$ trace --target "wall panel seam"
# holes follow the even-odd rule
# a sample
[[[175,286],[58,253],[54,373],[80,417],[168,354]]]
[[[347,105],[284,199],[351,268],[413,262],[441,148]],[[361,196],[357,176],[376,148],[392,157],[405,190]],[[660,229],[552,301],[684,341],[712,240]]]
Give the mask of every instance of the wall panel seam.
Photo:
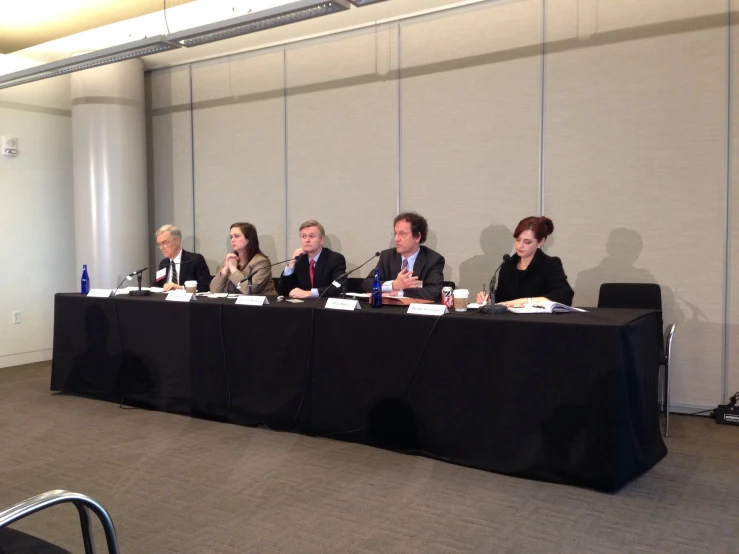
[[[732,215],[732,182],[733,166],[732,162],[733,142],[733,60],[732,49],[733,45],[732,16],[732,0],[727,0],[728,13],[727,30],[727,83],[726,90],[727,98],[726,102],[727,116],[726,172],[725,195],[725,244],[723,305],[722,362],[721,396],[720,403],[728,398],[728,384],[731,310],[731,251]]]
[[[403,169],[403,140],[402,113],[402,53],[402,33],[401,24],[397,25],[397,57],[398,69],[397,78],[398,84],[397,88],[398,98],[398,165],[396,210],[396,214],[400,214],[402,205],[402,191]]]
[[[546,80],[546,60],[547,52],[546,48],[547,44],[546,26],[547,22],[546,17],[546,0],[542,0],[542,37],[541,60],[541,79],[540,98],[539,161],[538,206],[538,216],[543,215],[544,171],[545,128]]]
[[[284,159],[284,249],[284,255],[287,256],[288,250],[288,160],[288,106],[287,73],[287,49],[285,45],[283,48],[283,128],[284,135],[283,139]]]
[[[190,104],[190,123],[191,145],[191,182],[192,204],[192,221],[193,243],[193,252],[197,252],[196,243],[196,208],[195,185],[195,169],[194,118],[194,106],[193,83],[193,69],[191,64],[189,67],[189,82]]]

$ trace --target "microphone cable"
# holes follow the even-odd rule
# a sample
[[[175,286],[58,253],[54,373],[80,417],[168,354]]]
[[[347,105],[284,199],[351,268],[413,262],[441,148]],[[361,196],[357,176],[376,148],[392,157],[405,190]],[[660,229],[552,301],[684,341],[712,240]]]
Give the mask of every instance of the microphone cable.
[[[410,391],[425,354],[438,325],[442,318],[440,314],[436,319],[427,337],[410,378],[401,399],[407,402],[410,397]],[[326,433],[321,433],[315,436],[329,437],[339,435],[351,434],[361,432],[366,430],[366,426],[361,428],[349,430]]]
[[[406,401],[409,400],[412,385],[415,379],[415,377],[420,367],[425,354],[438,325],[444,315],[438,315],[425,342],[422,350],[419,356],[412,374],[402,398]]]
[[[222,298],[219,307],[219,317],[220,331],[222,343],[224,373],[227,390],[227,405],[226,410],[223,416],[224,421],[225,421],[230,411],[232,402],[232,397],[228,367],[226,350],[225,335],[223,320],[223,306],[228,298],[228,295]]]
[[[310,330],[309,337],[309,351],[305,371],[305,380],[301,399],[295,415],[289,426],[284,429],[277,429],[263,422],[260,424],[268,429],[277,432],[288,432],[292,430],[299,420],[306,399],[312,373],[311,369],[312,365],[314,348],[314,339],[315,313],[317,306],[316,304],[311,310]]]

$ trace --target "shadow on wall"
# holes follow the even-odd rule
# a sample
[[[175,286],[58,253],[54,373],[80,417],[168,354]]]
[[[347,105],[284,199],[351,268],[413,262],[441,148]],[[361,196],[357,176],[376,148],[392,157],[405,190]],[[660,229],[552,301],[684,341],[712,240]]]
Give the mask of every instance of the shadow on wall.
[[[480,247],[484,253],[463,261],[460,265],[460,276],[457,287],[469,289],[472,295],[482,290],[483,283],[487,286],[495,270],[501,262],[504,254],[512,252],[513,248],[512,230],[502,225],[490,225],[482,230],[480,237]]]
[[[273,235],[259,234],[259,242],[262,253],[270,259],[270,263],[275,263],[284,259],[277,256],[277,248]],[[276,276],[280,275],[284,267],[280,265],[272,267],[272,274]]]
[[[574,303],[578,305],[597,306],[599,290],[602,283],[614,282],[631,283],[657,283],[655,277],[645,268],[640,268],[635,265],[643,250],[643,241],[641,235],[635,230],[624,228],[616,228],[610,232],[606,246],[607,255],[596,267],[581,271],[573,285],[576,295]],[[663,311],[673,306],[675,301],[671,290],[668,286],[662,285],[662,293]]]
[[[714,388],[721,382],[721,350],[723,326],[721,322],[712,322],[704,311],[666,283],[659,283],[647,268],[635,266],[643,250],[643,239],[637,230],[617,227],[610,232],[606,245],[606,256],[596,267],[579,272],[574,286],[576,294],[574,305],[583,306],[597,306],[600,284],[609,282],[638,283],[655,283],[660,285],[662,300],[664,324],[677,323],[673,354],[673,359],[677,359],[678,365],[672,373],[673,384],[678,390],[685,391],[697,382],[699,375],[714,383],[710,387]],[[682,402],[678,395],[672,402],[678,405]],[[700,408],[705,406],[691,403],[685,405]],[[721,401],[718,396],[708,403]]]
[[[346,259],[346,255],[343,251],[343,247],[341,239],[337,235],[333,234],[326,234],[325,236],[324,247],[329,249],[335,252],[343,254]],[[346,263],[346,271],[350,271],[358,266],[358,264],[350,262],[347,258]],[[352,277],[356,277],[359,275],[352,275]]]

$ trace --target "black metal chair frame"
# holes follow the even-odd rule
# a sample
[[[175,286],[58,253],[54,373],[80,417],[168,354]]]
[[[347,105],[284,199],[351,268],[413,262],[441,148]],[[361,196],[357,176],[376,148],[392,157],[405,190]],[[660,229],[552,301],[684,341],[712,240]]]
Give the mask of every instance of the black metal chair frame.
[[[662,344],[663,350],[660,354],[661,358],[659,362],[658,371],[664,366],[662,383],[660,408],[663,412],[665,417],[664,436],[668,438],[669,432],[670,400],[670,383],[669,370],[671,363],[672,345],[676,328],[676,322],[673,322],[665,328],[662,338]],[[659,305],[636,305],[640,303],[628,303],[628,305],[622,305],[618,299],[618,295],[603,295],[604,287],[629,289],[636,290],[640,287],[654,287],[654,284],[636,283],[602,283],[599,293],[598,307],[619,308],[634,308],[657,309],[662,310],[661,299],[661,294],[658,300]],[[604,296],[608,297],[606,302],[602,301]]]
[[[85,554],[96,554],[89,512],[90,510],[99,518],[104,530],[109,554],[119,554],[119,550],[114,526],[111,517],[102,505],[90,497],[81,494],[63,490],[52,490],[28,499],[0,512],[0,528],[3,528],[37,512],[56,505],[66,503],[73,503],[80,517]]]

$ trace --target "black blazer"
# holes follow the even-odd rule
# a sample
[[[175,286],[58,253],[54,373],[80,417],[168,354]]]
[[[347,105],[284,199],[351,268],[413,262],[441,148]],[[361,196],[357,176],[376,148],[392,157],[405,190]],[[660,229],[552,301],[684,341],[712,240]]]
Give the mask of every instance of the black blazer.
[[[346,264],[344,255],[323,247],[314,268],[314,286],[318,291],[319,295],[323,294],[324,290],[331,285],[332,281],[346,271]],[[278,287],[278,295],[288,296],[290,291],[296,288],[311,290],[309,270],[309,257],[305,255],[295,262],[294,272],[290,276],[281,275]],[[340,289],[331,286],[323,297],[335,296],[339,293]]]
[[[423,287],[418,289],[406,289],[402,292],[404,297],[417,298],[440,302],[443,285],[443,271],[445,263],[445,258],[438,253],[425,246],[421,245],[413,270],[413,275],[423,282]],[[401,270],[402,256],[393,248],[382,251],[376,267],[379,271],[379,275],[381,283],[395,279]],[[362,291],[371,292],[374,275],[374,268],[362,283]]]
[[[567,281],[560,258],[549,256],[538,249],[526,270],[522,272],[517,269],[517,264],[520,258],[517,254],[513,255],[508,262],[504,263],[500,271],[495,301],[501,302],[530,297],[545,297],[554,302],[571,305],[575,293]]]
[[[182,250],[181,263],[179,267],[178,284],[184,285],[185,281],[192,280],[197,280],[197,292],[208,292],[211,278],[209,270],[204,258],[201,254],[193,253]],[[169,266],[170,262],[169,258],[165,258],[160,261],[159,268],[160,270]],[[152,286],[162,286],[166,283],[166,279],[154,282]]]

